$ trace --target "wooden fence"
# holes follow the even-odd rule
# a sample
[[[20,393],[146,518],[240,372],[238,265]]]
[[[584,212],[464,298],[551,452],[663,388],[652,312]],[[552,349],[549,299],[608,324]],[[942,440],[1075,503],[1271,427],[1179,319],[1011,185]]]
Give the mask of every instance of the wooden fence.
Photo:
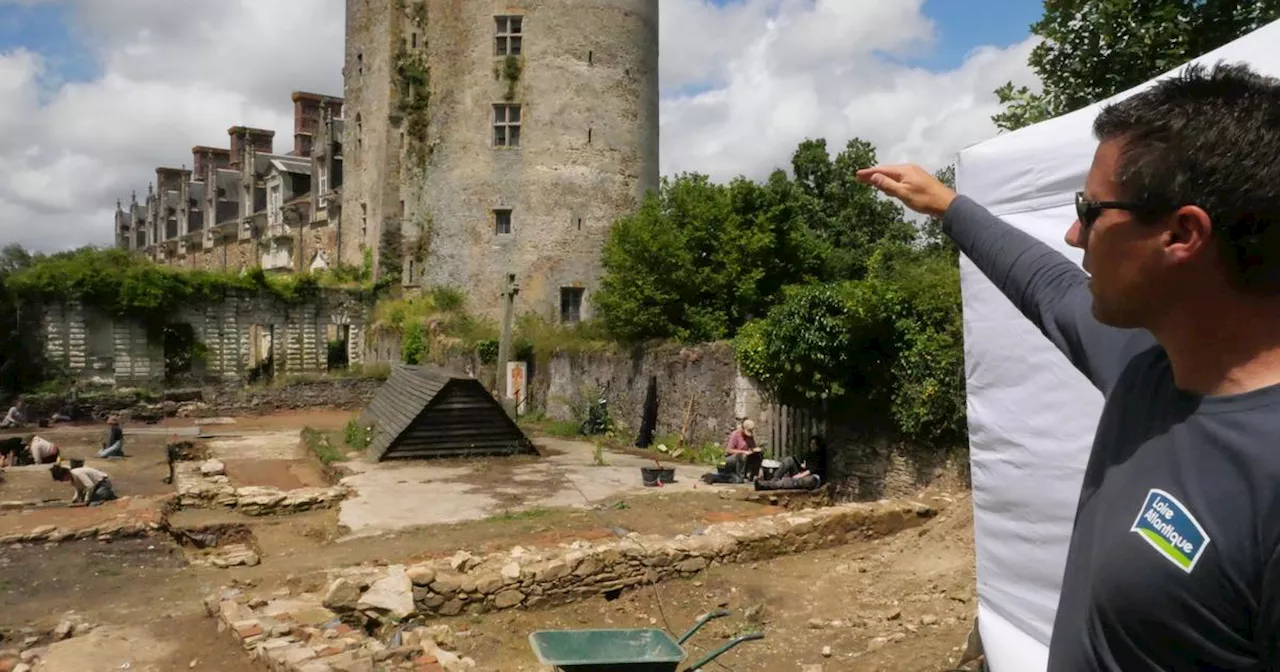
[[[768,420],[767,424],[768,432],[764,448],[766,459],[780,460],[788,456],[804,454],[807,450],[810,438],[816,434],[825,434],[825,424],[821,412],[809,409],[797,408],[779,404],[767,405],[764,415]]]

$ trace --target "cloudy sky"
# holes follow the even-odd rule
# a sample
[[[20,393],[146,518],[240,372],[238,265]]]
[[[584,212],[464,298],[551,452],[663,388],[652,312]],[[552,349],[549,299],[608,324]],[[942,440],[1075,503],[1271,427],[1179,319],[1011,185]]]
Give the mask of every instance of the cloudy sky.
[[[342,94],[343,0],[0,0],[0,244],[16,242],[41,251],[109,242],[116,199],[145,191],[157,165],[189,165],[191,145],[226,145],[226,127],[240,123],[277,130],[276,150],[291,149],[291,90]],[[882,160],[909,160],[940,168],[963,146],[996,134],[988,118],[998,109],[992,90],[1005,81],[1036,85],[1025,59],[1034,43],[1027,27],[1042,13],[1038,0],[657,0],[661,2],[662,164],[664,174],[689,170],[725,179],[741,174],[757,178],[788,162],[790,153],[804,137],[824,137],[836,149],[855,135],[874,142]],[[298,15],[306,15],[305,29],[289,29]]]

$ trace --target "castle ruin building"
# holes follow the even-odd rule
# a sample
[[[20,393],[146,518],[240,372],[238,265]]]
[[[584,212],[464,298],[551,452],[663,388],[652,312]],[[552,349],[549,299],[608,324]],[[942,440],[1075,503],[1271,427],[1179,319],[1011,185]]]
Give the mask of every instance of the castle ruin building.
[[[118,202],[115,217],[115,246],[139,252],[162,264],[197,269],[238,269],[256,267],[278,272],[298,272],[344,264],[359,265],[359,257],[340,257],[344,233],[342,225],[343,99],[300,91],[292,93],[294,109],[293,150],[282,154],[274,153],[275,131],[238,125],[228,129],[228,147],[193,146],[191,168],[159,167],[144,199],[140,203],[135,192],[127,206]]]
[[[406,287],[452,286],[467,293],[472,312],[498,317],[508,276],[520,284],[516,312],[534,312],[554,321],[571,322],[592,317],[591,298],[602,277],[601,253],[614,220],[635,211],[647,190],[657,190],[659,177],[658,0],[347,0],[345,83],[346,180],[341,197],[350,228],[361,235],[344,237],[342,258],[371,253],[378,274],[396,267]]]

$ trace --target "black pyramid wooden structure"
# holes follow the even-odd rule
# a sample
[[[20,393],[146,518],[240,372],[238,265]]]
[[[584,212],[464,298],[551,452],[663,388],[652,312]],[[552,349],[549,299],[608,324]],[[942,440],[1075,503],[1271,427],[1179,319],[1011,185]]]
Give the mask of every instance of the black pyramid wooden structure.
[[[387,380],[377,392],[361,416],[362,422],[373,427],[373,437],[367,449],[367,456],[374,461],[400,459],[530,453],[536,452],[531,442],[482,384],[474,378],[458,375],[437,367],[396,364]]]

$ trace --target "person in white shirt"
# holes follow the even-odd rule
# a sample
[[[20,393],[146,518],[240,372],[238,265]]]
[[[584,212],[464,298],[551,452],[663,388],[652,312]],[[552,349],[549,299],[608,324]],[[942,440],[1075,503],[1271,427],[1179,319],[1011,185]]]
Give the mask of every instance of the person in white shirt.
[[[33,464],[51,464],[57,462],[60,455],[60,449],[58,445],[48,440],[38,436],[32,435],[27,442],[27,449],[33,461]]]
[[[0,428],[7,428],[20,427],[26,423],[25,408],[25,403],[20,396],[8,411],[3,420],[0,420]]]
[[[51,467],[51,475],[55,481],[70,482],[77,492],[71,504],[83,503],[89,506],[95,506],[118,498],[114,492],[107,474],[97,469],[90,467],[65,468],[60,462]]]

